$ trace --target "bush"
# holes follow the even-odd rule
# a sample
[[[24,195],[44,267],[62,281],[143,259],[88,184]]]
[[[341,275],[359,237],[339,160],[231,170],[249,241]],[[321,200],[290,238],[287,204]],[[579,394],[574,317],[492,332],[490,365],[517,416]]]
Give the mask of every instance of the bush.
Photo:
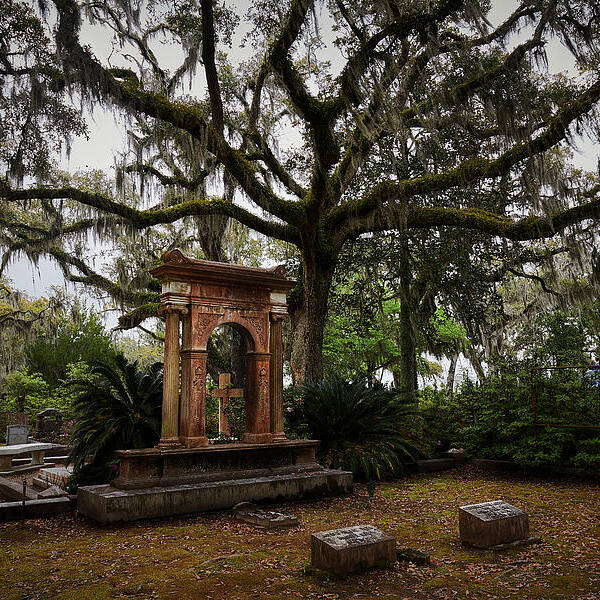
[[[137,362],[130,363],[121,355],[117,355],[113,363],[97,362],[92,369],[93,379],[74,381],[74,386],[77,393],[74,403],[74,425],[72,435],[73,446],[70,458],[74,466],[74,481],[78,483],[104,483],[116,475],[114,451],[121,449],[144,448],[153,446],[159,441],[162,403],[162,364],[157,363],[146,369],[139,369]],[[95,481],[90,481],[91,476],[100,478]]]
[[[545,423],[562,425],[598,423],[598,389],[577,370],[536,371],[532,372],[528,362],[504,363],[500,372],[478,385],[466,381],[452,397],[446,391],[424,390],[420,395],[420,405],[431,440],[440,440],[440,448],[464,447],[469,455],[483,458],[510,459],[523,467],[534,468],[557,466],[574,466],[588,468],[600,464],[600,440],[598,431],[581,428],[539,426]],[[536,420],[532,408],[532,384],[535,388]]]
[[[380,386],[370,386],[365,381],[347,382],[339,377],[333,377],[316,384],[306,385],[286,394],[288,428],[299,434],[305,434],[321,442],[318,449],[318,461],[329,467],[351,470],[359,479],[378,479],[403,472],[403,460],[412,460],[418,450],[409,433],[412,424],[410,418],[415,414],[414,405],[402,401],[395,390],[390,390]]]

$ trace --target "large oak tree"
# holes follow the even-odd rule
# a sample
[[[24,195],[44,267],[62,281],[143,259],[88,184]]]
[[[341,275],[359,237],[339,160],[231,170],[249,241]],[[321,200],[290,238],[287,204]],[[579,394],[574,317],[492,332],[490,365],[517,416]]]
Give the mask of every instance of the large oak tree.
[[[41,80],[58,95],[74,90],[84,102],[107,104],[137,120],[153,120],[190,137],[192,151],[210,159],[216,194],[194,193],[194,182],[164,157],[128,169],[152,177],[171,191],[157,204],[146,206],[128,202],[118,195],[65,184],[19,185],[19,178],[7,177],[1,192],[3,206],[12,208],[11,218],[3,221],[8,243],[55,252],[58,239],[108,225],[142,230],[187,219],[234,219],[259,233],[296,245],[303,261],[298,287],[292,297],[292,367],[296,380],[314,381],[322,375],[321,350],[330,285],[341,249],[357,237],[380,231],[451,227],[478,231],[490,236],[522,241],[550,238],[600,216],[600,188],[592,175],[560,179],[565,171],[549,169],[550,158],[582,128],[597,135],[597,105],[600,98],[599,11],[594,0],[524,0],[496,27],[488,22],[489,3],[483,0],[395,1],[293,0],[284,3],[267,0],[253,1],[248,12],[247,61],[235,68],[221,51],[236,23],[231,12],[210,0],[144,1],[120,0],[54,0],[47,22],[56,21],[51,59],[42,56],[35,65],[16,60],[8,44],[0,45],[0,74],[5,82]],[[79,34],[84,21],[113,32],[120,42],[123,62],[116,68],[97,58]],[[553,38],[575,57],[582,74],[577,80],[550,77],[544,70],[544,47]],[[182,65],[172,72],[162,65],[151,44],[164,42],[181,47]],[[39,201],[51,224],[29,224],[21,208],[26,201]],[[434,145],[445,159],[422,160],[420,170],[402,170],[405,160]],[[366,174],[392,150],[400,159],[374,181]],[[74,203],[91,212],[84,217],[64,219],[65,199],[72,218]],[[89,266],[63,254],[60,258],[90,278]],[[191,76],[197,96],[183,95],[182,82]],[[333,68],[324,61],[325,51],[335,60]],[[99,280],[95,283],[110,289],[110,282]],[[197,63],[204,67],[193,80]]]

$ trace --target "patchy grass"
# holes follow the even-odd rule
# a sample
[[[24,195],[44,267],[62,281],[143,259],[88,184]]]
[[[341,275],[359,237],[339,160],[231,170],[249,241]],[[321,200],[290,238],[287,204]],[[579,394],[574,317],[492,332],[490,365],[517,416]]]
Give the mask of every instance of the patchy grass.
[[[303,598],[310,599],[390,598],[411,599],[557,599],[600,600],[600,529],[598,518],[600,486],[589,484],[540,480],[526,481],[516,476],[485,475],[470,466],[462,469],[381,484],[370,501],[364,486],[357,485],[354,496],[285,506],[300,517],[303,527],[285,532],[262,532],[232,521],[225,513],[103,527],[73,516],[0,525],[0,597],[6,600],[28,599],[187,598],[242,600]],[[309,571],[310,532],[368,522],[397,537],[398,544],[429,552],[433,563],[430,568],[398,563],[393,569],[372,571],[342,579],[324,577]],[[532,534],[542,537],[542,544],[499,552],[463,548],[458,541],[457,507],[462,504],[501,498],[529,512]]]

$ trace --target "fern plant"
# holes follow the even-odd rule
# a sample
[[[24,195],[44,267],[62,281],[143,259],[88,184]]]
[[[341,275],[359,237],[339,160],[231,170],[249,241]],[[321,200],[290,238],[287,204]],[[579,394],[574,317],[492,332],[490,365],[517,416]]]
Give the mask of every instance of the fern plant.
[[[387,389],[382,386],[372,386],[363,381],[347,382],[338,375],[314,384],[302,385],[299,391],[301,398],[295,408],[302,413],[296,416],[296,420],[304,422],[311,437],[321,441],[318,451],[318,461],[330,467],[351,470],[357,478],[367,480],[377,480],[403,471],[403,463],[408,460],[412,462],[419,451],[408,431],[416,413],[414,403],[403,401],[396,391]]]
[[[161,363],[156,363],[146,369],[140,369],[137,362],[128,362],[124,356],[118,355],[113,362],[97,362],[92,369],[93,379],[89,381],[79,380],[74,382],[78,392],[73,405],[75,415],[72,436],[72,450],[70,458],[74,468],[74,479],[78,484],[89,483],[102,483],[115,475],[110,466],[115,450],[150,447],[154,446],[159,439],[160,433],[163,376]]]

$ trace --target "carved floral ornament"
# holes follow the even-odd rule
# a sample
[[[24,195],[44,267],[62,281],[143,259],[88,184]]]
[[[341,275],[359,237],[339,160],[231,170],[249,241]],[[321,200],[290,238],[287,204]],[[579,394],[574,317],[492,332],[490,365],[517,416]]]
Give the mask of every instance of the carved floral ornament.
[[[194,372],[194,376],[192,382],[192,388],[196,389],[199,392],[203,393],[205,389],[205,385],[206,373],[205,366],[203,362],[197,365]]]
[[[184,255],[181,251],[177,249],[173,249],[164,253],[162,257],[162,262],[165,263],[188,264],[192,262],[189,258]]]

